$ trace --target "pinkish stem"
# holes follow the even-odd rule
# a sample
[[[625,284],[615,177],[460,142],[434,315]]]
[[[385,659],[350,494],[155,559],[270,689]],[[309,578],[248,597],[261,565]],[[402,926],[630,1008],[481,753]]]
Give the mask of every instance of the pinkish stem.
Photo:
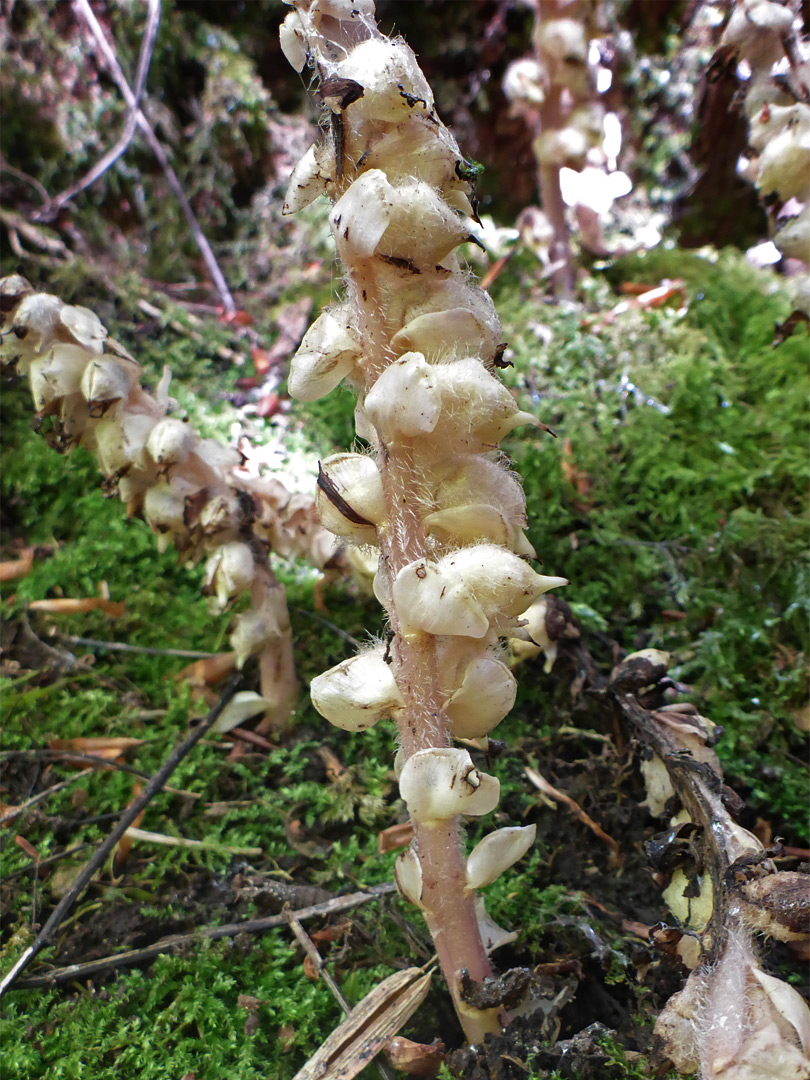
[[[570,296],[574,288],[574,272],[568,228],[565,217],[565,207],[561,190],[559,165],[539,165],[539,184],[542,207],[554,231],[554,238],[549,252],[551,263],[558,266],[551,276],[556,297]],[[562,119],[561,108],[561,89],[552,85],[540,112],[542,132],[559,128]]]
[[[298,686],[295,670],[292,635],[287,604],[284,589],[268,566],[258,568],[251,594],[252,603],[255,610],[273,610],[281,634],[267,645],[259,656],[260,684],[261,694],[274,704],[257,726],[257,733],[264,734],[270,731],[285,731],[289,726],[289,721],[298,693]]]
[[[499,1032],[507,1018],[496,1010],[482,1011],[466,1009],[458,996],[457,974],[464,968],[476,982],[493,974],[483,942],[472,893],[466,890],[466,862],[460,817],[444,821],[415,825],[415,846],[422,872],[424,914],[435,943],[441,966],[469,1042],[479,1042],[487,1032]],[[396,681],[406,705],[397,720],[402,748],[406,759],[418,750],[451,746],[450,725],[443,708],[438,678],[437,637],[424,633],[404,637],[400,632],[396,609],[392,606],[388,613],[395,636],[392,648],[392,661]],[[404,565],[428,556],[418,471],[419,448],[407,441],[392,447],[379,442],[377,459],[386,499],[387,526],[380,536],[382,566],[390,584]],[[373,385],[390,354],[390,331],[378,314],[382,309],[374,283],[374,263],[368,263],[365,293],[356,297],[366,348],[368,386]]]

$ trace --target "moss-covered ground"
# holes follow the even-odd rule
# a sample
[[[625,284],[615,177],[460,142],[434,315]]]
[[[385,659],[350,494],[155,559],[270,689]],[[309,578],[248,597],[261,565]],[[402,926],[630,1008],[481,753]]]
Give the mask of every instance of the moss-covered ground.
[[[804,331],[773,348],[773,326],[788,310],[773,281],[729,252],[688,255],[673,250],[614,265],[589,283],[585,304],[561,310],[544,303],[529,265],[515,261],[493,288],[516,365],[506,376],[560,438],[532,434],[507,446],[525,482],[533,541],[547,569],[571,578],[567,594],[596,655],[609,665],[615,648],[661,647],[673,653],[673,674],[726,733],[718,748],[730,781],[748,800],[747,825],[761,819],[794,847],[807,843],[802,711],[807,699],[804,662],[807,609],[806,525],[802,506],[807,477]],[[254,871],[336,892],[390,880],[393,854],[377,855],[377,832],[403,818],[391,771],[393,736],[385,727],[357,737],[327,729],[302,696],[292,733],[271,750],[231,760],[222,741],[206,740],[183,762],[141,824],[154,832],[206,842],[201,850],[136,843],[119,875],[108,866],[88,891],[41,966],[77,962],[150,943],[166,934],[276,910],[234,894],[234,875]],[[502,781],[501,822],[537,822],[540,840],[527,860],[488,889],[490,914],[520,933],[503,964],[577,958],[584,974],[576,1002],[563,1012],[563,1036],[596,1019],[619,1033],[610,1076],[634,1076],[649,1036],[649,1022],[678,979],[644,941],[621,929],[588,901],[592,897],[620,917],[652,924],[664,915],[657,890],[647,878],[641,842],[654,831],[628,754],[615,750],[599,729],[578,733],[572,724],[599,722],[570,701],[571,671],[522,665],[519,705],[500,730],[508,748],[491,766]],[[194,944],[143,966],[51,989],[15,990],[0,1012],[7,1078],[39,1077],[290,1077],[340,1017],[325,987],[310,981],[287,930],[260,935]],[[4,392],[4,542],[40,545],[48,553],[27,577],[2,588],[7,636],[18,627],[30,599],[94,594],[102,581],[127,610],[119,620],[97,613],[65,619],[28,615],[32,630],[47,643],[50,629],[144,646],[215,651],[222,647],[228,619],[211,619],[199,594],[200,572],[157,552],[148,530],[100,492],[94,461],[82,452],[64,461],[31,431],[25,387]],[[3,681],[4,751],[43,749],[52,738],[133,736],[143,740],[127,760],[151,774],[203,706],[175,676],[185,660],[75,648],[76,671],[15,670],[11,647]],[[45,912],[133,794],[132,774],[102,770],[56,795],[5,830],[3,838],[4,967],[31,941],[34,910]],[[398,900],[388,899],[342,916],[343,930],[325,950],[346,996],[356,1000],[394,966],[430,955],[425,931]],[[155,376],[165,361],[182,372],[182,404],[200,427],[220,433],[236,416],[223,395],[233,371],[201,372],[208,360],[166,336],[147,341],[125,326],[115,327]],[[314,575],[303,565],[279,562],[292,609],[298,668],[303,683],[351,648],[330,626],[312,620]],[[621,841],[627,863],[620,877],[609,864],[607,849],[561,810],[542,806],[522,773],[525,763],[539,768]],[[684,278],[685,295],[668,308],[603,317],[619,300],[611,284]],[[377,607],[347,583],[327,591],[330,622],[358,638],[382,631]],[[346,443],[349,398],[314,418],[295,405],[291,428],[320,455]],[[3,802],[13,804],[71,774],[63,765],[16,758],[7,764]],[[439,987],[407,1029],[418,1038],[459,1038]],[[43,859],[77,847],[33,884],[30,851],[14,842],[21,835]],[[321,752],[327,746],[347,768],[341,780],[330,779]]]
[[[547,572],[570,578],[565,595],[584,628],[586,644],[606,672],[623,650],[665,648],[682,692],[725,730],[718,747],[728,781],[747,801],[742,823],[797,849],[807,848],[808,611],[806,327],[774,347],[774,328],[791,309],[774,273],[753,270],[735,250],[689,252],[663,247],[608,263],[583,280],[576,303],[551,305],[535,261],[515,255],[492,286],[514,365],[505,379],[559,438],[521,430],[504,446],[524,480],[533,542]],[[62,459],[32,429],[28,389],[11,380],[2,393],[2,559],[35,545],[32,573],[0,587],[3,735],[0,804],[13,807],[77,771],[36,754],[56,738],[135,737],[125,762],[150,776],[207,705],[175,676],[188,661],[162,653],[112,652],[65,642],[60,633],[150,648],[218,651],[225,647],[229,617],[211,618],[200,595],[201,571],[157,551],[152,534],[101,492],[96,464],[84,451]],[[149,945],[165,936],[279,911],[267,894],[243,891],[256,876],[337,893],[390,880],[394,853],[378,854],[378,832],[405,819],[391,769],[395,738],[389,725],[355,737],[327,727],[302,695],[291,731],[272,746],[233,756],[228,738],[204,738],[149,807],[140,827],[203,847],[135,842],[124,864],[106,865],[28,975]],[[503,784],[497,824],[537,823],[539,840],[524,861],[488,889],[487,909],[519,938],[498,955],[500,967],[554,965],[576,977],[578,991],[560,1014],[560,1039],[600,1022],[597,1076],[617,1080],[649,1075],[651,1022],[681,977],[638,931],[666,917],[642,844],[655,832],[628,742],[575,690],[577,673],[563,658],[548,675],[539,660],[521,664],[519,703],[497,733],[506,745],[487,765]],[[158,132],[258,340],[266,348],[282,332],[289,305],[310,296],[316,312],[339,287],[323,205],[282,221],[283,174],[310,139],[302,82],[289,79],[274,28],[286,9],[276,0],[248,4],[165,2],[148,86]],[[278,929],[215,942],[201,938],[155,960],[44,988],[17,988],[0,1003],[1,1080],[291,1079],[341,1017],[324,984],[311,980],[290,931]],[[154,386],[168,363],[179,408],[206,434],[229,439],[235,429],[292,449],[301,490],[315,485],[300,469],[354,439],[349,392],[263,419],[239,410],[250,394],[236,380],[254,375],[250,349],[236,328],[217,321],[215,295],[203,286],[198,252],[160,171],[138,138],[124,156],[55,220],[38,221],[33,235],[0,218],[4,273],[18,266],[39,286],[94,309],[144,366],[144,383]],[[2,171],[4,207],[32,220],[41,203],[36,181],[54,195],[95,163],[124,123],[123,104],[84,46],[69,4],[16,2],[9,26],[11,62],[0,71],[3,156],[18,173]],[[137,776],[113,769],[92,772],[0,828],[0,973],[8,969],[134,793]],[[309,926],[345,996],[355,1002],[394,968],[430,959],[431,941],[414,910],[389,896]],[[377,604],[347,581],[327,589],[328,623],[316,619],[313,570],[280,558],[275,568],[287,587],[301,683],[350,654],[341,630],[360,640],[384,631]],[[434,4],[407,15],[419,22],[451,11],[446,29],[422,46],[451,94],[441,108],[465,121],[466,46],[455,5]],[[563,808],[542,800],[523,774],[529,764],[573,798],[622,846],[623,867],[612,864],[608,848]],[[457,1047],[462,1036],[438,980],[404,1034]],[[501,137],[506,108],[477,83],[473,112],[513,174],[528,150]],[[103,586],[124,615],[45,616],[26,610],[34,599],[96,595]],[[141,17],[137,5],[108,5],[105,23],[127,72],[135,68]],[[614,310],[627,283],[658,285],[663,278],[683,280],[683,291],[662,308]],[[553,1061],[516,1049],[519,1062],[492,1075],[556,1080]],[[767,962],[795,983],[802,973],[783,946]],[[504,68],[522,25],[511,15],[503,54],[492,58],[494,73]],[[483,191],[497,210],[499,164]],[[659,142],[645,168],[673,155]],[[480,131],[472,156],[489,159]],[[508,194],[525,202],[525,182]],[[236,367],[222,347],[245,356]],[[49,861],[34,878],[33,857]]]

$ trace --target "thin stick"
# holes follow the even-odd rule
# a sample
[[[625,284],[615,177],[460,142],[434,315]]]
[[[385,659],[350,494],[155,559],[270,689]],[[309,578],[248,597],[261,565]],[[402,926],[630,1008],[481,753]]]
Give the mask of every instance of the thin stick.
[[[74,11],[85,23],[92,34],[110,70],[111,75],[135,117],[135,122],[145,136],[166,177],[168,183],[180,204],[181,208],[219,294],[226,314],[233,315],[236,311],[236,306],[225,279],[212,250],[196,218],[178,177],[173,169],[161,144],[144,114],[139,107],[113,50],[106,38],[88,0],[73,0]]]
[[[263,853],[261,848],[249,847],[233,847],[215,842],[195,840],[182,837],[177,837],[148,830],[144,830],[138,827],[131,826],[126,829],[125,835],[133,839],[164,846],[182,847],[199,849],[235,855],[254,856],[261,856]]]
[[[151,778],[149,774],[126,763],[108,759],[98,755],[83,753],[78,751],[42,749],[38,750],[4,751],[0,753],[0,762],[23,759],[32,760],[45,760],[64,761],[95,764],[127,773],[148,781]],[[166,785],[164,790],[168,793],[192,799],[198,799],[203,798],[200,794]]]
[[[41,868],[49,864],[57,862],[90,846],[88,843],[81,843],[58,854],[42,859],[37,862],[32,862],[21,868],[4,875],[3,882],[5,884],[16,878],[32,871],[36,871],[38,876]]]
[[[229,681],[219,700],[205,719],[176,746],[164,764],[152,778],[143,791],[123,812],[117,825],[84,866],[71,887],[54,910],[33,943],[28,947],[0,983],[0,998],[12,987],[21,973],[47,944],[80,895],[91,881],[95,873],[115,847],[127,829],[161,789],[170,775],[196,744],[212,726],[227,704],[233,697],[241,681],[241,676]]]
[[[137,127],[137,115],[149,68],[160,17],[160,0],[147,0],[148,7],[146,21],[140,49],[133,94],[134,105],[130,105],[124,130],[114,146],[78,181],[51,199],[33,217],[38,220],[51,220],[62,206],[101,177],[107,170],[128,148]]]
[[[310,958],[316,971],[325,983],[347,1017],[351,1011],[351,1007],[335,982],[316,947],[304,929],[295,913],[287,907],[282,914],[285,916],[296,938]],[[384,1080],[393,1080],[391,1073],[382,1061],[376,1061],[376,1066]]]
[[[288,921],[286,915],[282,914],[258,919],[212,927],[203,928],[190,934],[174,935],[147,947],[101,958],[91,961],[54,969],[47,973],[18,981],[19,990],[60,984],[70,980],[89,977],[105,969],[123,967],[148,961],[172,949],[196,943],[202,938],[213,940],[235,936],[242,933],[259,933],[285,925]],[[328,901],[297,910],[293,914],[299,920],[341,912],[396,891],[395,883],[391,882],[362,891],[333,898]]]
[[[362,648],[362,643],[357,639],[326,618],[314,612],[295,607],[290,609],[296,613],[318,622],[332,631],[357,648]]]
[[[296,938],[312,962],[315,970],[325,983],[345,1014],[349,1014],[351,1007],[332,977],[321,956],[311,939],[292,910],[287,906],[282,913],[285,917]]]
[[[9,164],[4,158],[0,157],[0,172],[6,172],[20,180],[31,185],[38,192],[44,204],[50,200],[46,189],[36,178]]]
[[[213,657],[216,653],[193,650],[139,646],[118,642],[111,642],[60,633],[56,635],[59,640],[70,644],[81,645],[91,648],[159,656],[167,656],[192,659],[204,659]]]
[[[0,827],[45,799],[89,775],[94,771],[91,767],[79,773],[60,782],[32,797],[21,804],[7,809],[5,813],[0,816]]]
[[[524,774],[534,786],[544,794],[568,807],[580,821],[608,846],[611,852],[611,861],[613,865],[620,866],[623,860],[620,846],[616,840],[610,836],[568,795],[560,791],[552,785],[536,770],[527,766],[524,770]]]

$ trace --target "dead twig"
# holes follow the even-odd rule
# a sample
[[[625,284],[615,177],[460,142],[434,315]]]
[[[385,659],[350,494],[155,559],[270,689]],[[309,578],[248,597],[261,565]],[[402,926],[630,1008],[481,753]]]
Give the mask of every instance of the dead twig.
[[[611,852],[610,860],[613,866],[620,866],[623,861],[620,846],[617,841],[606,833],[571,797],[560,791],[552,785],[532,767],[526,767],[523,772],[533,785],[544,794],[568,807],[582,823],[588,827],[591,831],[609,847]]]
[[[311,961],[315,971],[322,979],[345,1014],[348,1015],[352,1009],[335,982],[316,947],[304,929],[295,913],[286,905],[283,914],[297,940]]]
[[[296,607],[290,609],[294,613],[313,620],[319,623],[332,631],[357,648],[362,648],[362,643],[352,635],[345,631],[329,620],[317,613]]]
[[[192,659],[204,659],[212,657],[216,653],[194,650],[149,647],[133,645],[125,643],[105,641],[61,633],[57,633],[53,636],[63,642],[95,649],[101,649],[159,656],[167,656]]]
[[[238,728],[232,728],[229,734],[231,737],[264,750],[269,751],[275,748],[273,743],[254,732],[249,730]]]
[[[72,6],[77,18],[85,23],[109,68],[111,75],[135,118],[136,125],[142,131],[165,175],[170,188],[176,197],[222,301],[224,312],[228,315],[234,315],[237,309],[229,288],[208,241],[201,228],[180,182],[148,120],[140,108],[123,72],[113,49],[107,40],[88,0],[73,0]]]
[[[167,937],[147,947],[60,968],[16,982],[19,989],[27,989],[45,986],[49,987],[69,981],[88,978],[105,969],[113,969],[146,962],[172,949],[194,944],[202,938],[212,940],[235,936],[242,933],[259,933],[287,924],[287,917],[283,914],[214,927],[201,928],[193,933]],[[298,921],[347,910],[396,891],[395,883],[391,882],[294,911],[294,915]]]
[[[150,780],[149,774],[126,763],[113,760],[98,755],[64,750],[39,749],[35,750],[5,751],[0,752],[0,762],[15,760],[33,760],[62,761],[69,757],[71,762],[86,763],[102,766],[108,769],[114,769],[128,773],[144,780]],[[164,789],[167,793],[181,796],[185,798],[200,799],[200,794],[166,785]]]
[[[214,842],[203,841],[173,836],[139,828],[133,825],[127,828],[124,835],[133,839],[163,846],[194,848],[200,850],[210,850],[233,855],[252,856],[261,856],[263,853],[261,848],[249,847],[234,847]]]
[[[351,1013],[351,1007],[343,995],[324,963],[323,959],[309,936],[292,910],[287,907],[282,914],[285,916],[296,938],[312,962],[314,969],[323,980],[347,1017]],[[383,1080],[393,1080],[392,1075],[383,1062],[375,1062]]]
[[[58,266],[73,257],[62,240],[49,234],[46,230],[28,220],[22,214],[0,207],[0,220],[8,230],[9,244],[14,254],[21,258],[32,258],[32,255],[24,250],[20,241],[20,237],[49,256],[54,256],[54,259],[43,259],[43,265]]]
[[[90,846],[88,843],[81,843],[58,854],[41,859],[35,862],[33,861],[27,865],[19,869],[3,875],[3,883],[6,884],[13,879],[34,871],[39,875],[39,870],[43,867],[61,860],[79,852]]]
[[[53,198],[47,200],[46,205],[33,215],[36,220],[52,220],[62,206],[101,177],[107,170],[127,149],[134,135],[137,126],[137,116],[147,77],[160,17],[160,0],[147,0],[147,15],[139,54],[133,93],[133,104],[130,104],[124,131],[112,148],[78,181]]]
[[[40,197],[43,203],[47,203],[50,199],[46,189],[38,179],[13,166],[0,155],[0,172],[5,172],[34,188]]]
[[[56,784],[16,806],[8,807],[0,817],[0,826],[4,825],[40,802],[55,794],[92,773],[93,769],[89,768]]]
[[[49,942],[73,905],[118,843],[120,839],[142,811],[162,788],[170,775],[216,721],[220,714],[236,692],[242,677],[229,682],[219,700],[206,718],[175,747],[163,765],[151,779],[140,796],[131,803],[122,814],[117,825],[78,874],[73,884],[53,911],[32,944],[26,949],[0,983],[0,999],[15,984],[20,974]]]

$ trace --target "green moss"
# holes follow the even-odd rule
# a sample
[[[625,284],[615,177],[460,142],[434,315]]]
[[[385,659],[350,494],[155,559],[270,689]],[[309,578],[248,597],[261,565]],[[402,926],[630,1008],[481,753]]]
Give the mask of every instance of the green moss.
[[[511,445],[527,496],[531,537],[548,570],[571,578],[565,598],[594,612],[627,649],[653,644],[674,654],[674,676],[694,686],[696,702],[727,730],[719,749],[732,781],[742,785],[753,806],[777,815],[796,837],[807,837],[805,783],[795,759],[804,755],[793,715],[808,700],[804,663],[808,606],[807,525],[804,507],[808,476],[805,370],[808,335],[802,330],[774,349],[774,325],[790,308],[772,276],[757,272],[730,250],[712,258],[663,250],[617,263],[608,273],[613,282],[681,277],[686,283],[687,311],[630,312],[600,327],[598,317],[548,309],[542,312],[553,340],[541,350],[531,329],[538,316],[518,284],[500,279],[497,300],[516,359],[518,385],[533,398],[538,415],[561,436],[556,443],[536,436]],[[603,310],[615,304],[596,287],[593,291]]]
[[[675,676],[693,687],[695,701],[727,731],[719,747],[729,779],[792,840],[805,839],[804,744],[793,715],[807,700],[807,431],[804,329],[773,350],[773,326],[789,309],[774,277],[754,271],[734,252],[690,254],[662,249],[616,262],[584,287],[589,312],[544,304],[532,260],[516,255],[492,288],[517,365],[510,377],[522,400],[559,434],[559,440],[521,431],[508,445],[525,485],[533,540],[548,571],[572,579],[566,593],[606,666],[613,637],[626,649],[656,644],[673,652]],[[390,880],[394,855],[377,853],[377,832],[404,817],[390,769],[396,739],[389,724],[354,737],[328,729],[302,699],[291,738],[264,755],[229,761],[220,742],[206,739],[178,769],[170,784],[199,798],[165,792],[150,805],[144,828],[220,846],[201,850],[136,844],[122,881],[105,873],[85,896],[73,927],[135,913],[147,937],[183,920],[194,875],[226,885],[238,864],[225,848],[259,847],[253,867],[336,890]],[[66,1077],[291,1077],[340,1017],[323,986],[307,981],[290,935],[277,931],[245,941],[205,942],[97,986],[13,992],[0,1013],[0,1030],[9,1080]],[[150,74],[162,139],[231,283],[264,342],[272,341],[287,304],[311,294],[316,314],[338,286],[323,200],[289,222],[278,217],[272,144],[266,119],[276,109],[268,86],[277,58],[248,27],[283,17],[283,4],[166,5]],[[229,618],[211,619],[199,594],[200,572],[157,552],[151,532],[101,493],[94,459],[80,451],[63,460],[31,431],[28,392],[22,386],[3,392],[3,538],[52,547],[27,578],[2,587],[2,618],[16,627],[28,600],[94,594],[102,581],[127,610],[116,622],[99,613],[63,620],[29,618],[45,641],[51,624],[75,634],[150,646],[218,650]],[[169,363],[180,410],[207,436],[227,437],[237,414],[226,398],[242,370],[221,359],[221,347],[249,349],[213,317],[197,322],[160,294],[161,318],[141,314],[136,303],[155,286],[199,277],[199,257],[180,211],[139,139],[127,154],[72,205],[71,220],[89,254],[46,273],[27,260],[26,273],[66,299],[92,306],[143,365],[150,386]],[[77,647],[84,666],[73,672],[3,679],[4,750],[43,748],[53,737],[135,736],[144,740],[128,760],[150,775],[205,706],[173,679],[184,659],[98,653],[92,665]],[[118,92],[104,80],[85,95],[61,93],[57,75],[77,47],[76,27],[59,27],[59,4],[16,4],[14,28],[28,61],[2,75],[4,157],[56,192],[97,160],[125,119]],[[553,880],[571,837],[562,827],[487,890],[488,910],[500,924],[519,931],[522,954],[535,957],[563,943],[586,955],[594,924],[605,947],[605,980],[628,988],[635,958],[626,935],[597,921],[577,890]],[[501,778],[503,824],[543,819],[522,775],[524,760],[572,714],[568,688],[526,663],[517,709],[502,731],[515,750],[489,766]],[[393,900],[353,913],[351,947],[329,958],[352,1001],[430,942],[412,909]],[[83,818],[118,814],[132,797],[133,776],[105,770],[53,797],[21,830],[43,858],[70,845],[95,845],[110,824]],[[299,563],[280,562],[277,569],[288,591],[301,683],[350,654],[350,644],[313,618],[313,574]],[[354,397],[342,391],[314,404],[293,406],[288,445],[312,458],[352,445]],[[689,305],[600,319],[617,301],[611,285],[682,277]],[[382,631],[377,602],[338,584],[328,591],[329,620],[361,641]],[[134,71],[142,17],[136,6],[116,5],[108,11],[122,65]],[[14,937],[5,944],[4,968],[30,938],[31,880],[6,894]],[[684,139],[674,132],[639,164],[658,177]],[[0,873],[15,874],[30,862],[15,843],[0,852]],[[613,1046],[610,1076],[636,1078],[642,1068]],[[342,780],[330,783],[318,752],[326,745],[347,768]],[[257,1030],[246,1034],[239,993],[259,998]],[[438,986],[420,1024],[427,1039],[445,993]],[[598,873],[606,853],[590,844],[582,863]],[[216,903],[199,914],[206,923],[232,917]],[[52,877],[41,885],[45,903],[55,900]],[[466,39],[438,42],[450,54]],[[472,825],[470,845],[490,826]],[[490,167],[481,190],[495,192]]]

